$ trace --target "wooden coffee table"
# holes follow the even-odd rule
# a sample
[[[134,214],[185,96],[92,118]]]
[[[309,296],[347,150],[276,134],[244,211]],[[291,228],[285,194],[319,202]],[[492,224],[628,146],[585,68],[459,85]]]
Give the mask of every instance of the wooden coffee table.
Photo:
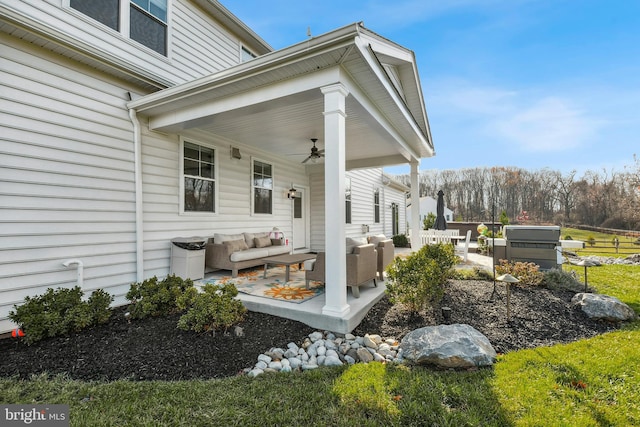
[[[286,265],[285,282],[288,282],[290,277],[290,265],[298,264],[300,269],[302,263],[307,260],[314,259],[316,258],[316,254],[302,253],[300,254],[286,254],[269,257],[263,259],[264,263],[264,278],[268,277],[267,276],[267,270],[269,265]]]

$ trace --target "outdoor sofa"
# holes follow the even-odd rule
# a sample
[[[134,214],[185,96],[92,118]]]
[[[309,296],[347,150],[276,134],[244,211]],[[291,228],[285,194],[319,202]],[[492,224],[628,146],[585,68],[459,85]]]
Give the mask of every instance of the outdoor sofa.
[[[238,276],[238,270],[258,266],[264,264],[263,258],[289,253],[291,248],[283,244],[280,239],[270,239],[269,232],[253,233],[245,233],[235,234],[222,234],[216,233],[212,239],[209,239],[205,249],[205,264],[208,269],[218,269],[231,270],[233,278]]]

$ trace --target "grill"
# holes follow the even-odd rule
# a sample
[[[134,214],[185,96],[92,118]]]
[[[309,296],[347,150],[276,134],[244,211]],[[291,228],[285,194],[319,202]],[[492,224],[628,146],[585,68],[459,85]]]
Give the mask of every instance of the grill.
[[[509,262],[531,262],[539,265],[541,269],[546,270],[558,267],[561,262],[558,257],[559,251],[560,227],[556,226],[512,226],[506,225],[503,232],[506,243],[506,257]]]

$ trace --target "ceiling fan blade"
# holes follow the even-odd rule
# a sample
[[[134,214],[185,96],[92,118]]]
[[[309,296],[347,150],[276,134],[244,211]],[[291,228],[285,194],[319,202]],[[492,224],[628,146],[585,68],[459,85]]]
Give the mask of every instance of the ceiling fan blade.
[[[306,159],[301,162],[302,163],[304,164],[305,163],[311,159],[312,157],[313,156],[308,156]]]

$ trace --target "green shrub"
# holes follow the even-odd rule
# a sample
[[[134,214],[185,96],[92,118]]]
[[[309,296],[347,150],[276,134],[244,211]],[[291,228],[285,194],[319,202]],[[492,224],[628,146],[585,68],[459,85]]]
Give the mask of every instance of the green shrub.
[[[99,324],[106,323],[109,319],[112,312],[109,308],[114,299],[113,296],[101,289],[98,289],[93,292],[87,301],[93,324]]]
[[[459,280],[474,280],[489,281],[493,279],[492,273],[482,268],[476,267],[472,269],[468,269],[452,270],[452,278]]]
[[[566,235],[564,238],[564,240],[573,240],[573,239],[570,235]]]
[[[574,271],[568,272],[556,269],[551,269],[543,273],[542,285],[551,289],[564,289],[576,292],[582,292],[584,289],[584,284],[578,280]]]
[[[496,275],[510,274],[518,279],[521,285],[537,286],[542,284],[543,279],[543,275],[539,270],[539,266],[534,263],[518,262],[512,263],[506,260],[501,259],[496,267]]]
[[[586,240],[588,244],[592,247],[594,247],[596,243],[596,239],[591,235],[589,235]]]
[[[448,278],[452,277],[452,271],[456,261],[453,246],[446,244],[439,244],[435,245],[426,245],[418,251],[405,258],[396,257],[391,265],[386,269],[389,280],[386,290],[391,302],[404,304],[413,312],[418,312],[429,304],[438,304],[444,295],[444,286]]]
[[[431,212],[427,214],[423,220],[423,229],[425,230],[432,229],[434,226],[437,218],[435,214]]]
[[[203,287],[203,292],[199,293],[195,288],[190,288],[177,299],[178,307],[182,310],[186,310],[185,314],[181,316],[178,322],[178,328],[185,330],[192,330],[196,332],[215,332],[216,330],[225,329],[239,322],[243,319],[246,310],[241,301],[235,298],[238,292],[233,284],[227,284],[219,286],[208,284]]]
[[[174,275],[170,275],[160,282],[155,276],[140,283],[133,283],[125,297],[132,303],[129,309],[132,318],[136,319],[140,319],[152,316],[158,316],[167,315],[178,311],[177,303],[177,299],[189,289],[193,287],[193,282],[189,279],[185,280]]]
[[[59,288],[55,290],[50,287],[43,295],[32,297],[25,297],[24,303],[20,306],[14,305],[14,310],[10,311],[9,318],[18,325],[25,333],[24,342],[30,344],[45,338],[68,334],[68,333],[81,330],[91,325],[107,321],[110,315],[109,305],[114,298],[102,290],[94,291],[88,301],[82,301],[83,291],[77,286],[71,289],[65,288]]]
[[[502,210],[500,214],[500,222],[503,226],[505,225],[509,225],[510,221],[508,216],[505,210]]]
[[[399,247],[403,248],[408,247],[408,240],[406,235],[402,234],[397,234],[399,235],[395,235],[392,237],[393,241],[395,247]]]

